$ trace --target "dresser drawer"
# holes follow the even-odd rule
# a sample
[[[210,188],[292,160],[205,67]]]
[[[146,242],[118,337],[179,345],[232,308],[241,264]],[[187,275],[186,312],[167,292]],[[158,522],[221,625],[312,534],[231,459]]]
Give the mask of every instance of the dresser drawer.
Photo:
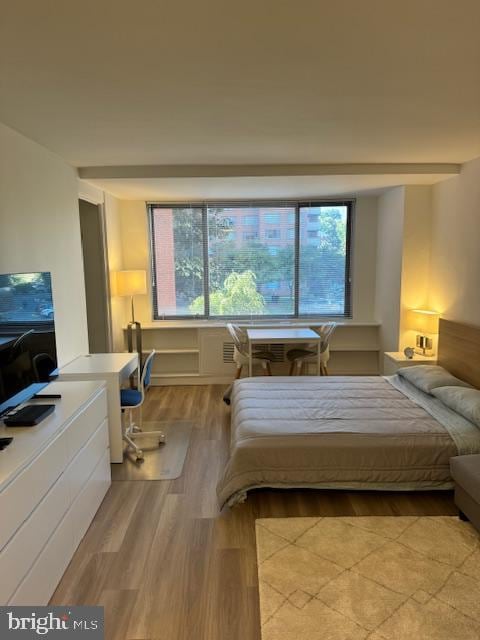
[[[53,442],[0,493],[0,549],[2,549],[14,533],[29,516],[61,474],[67,465],[67,443],[66,432],[62,432]]]
[[[108,448],[108,424],[105,419],[78,453],[65,471],[69,488],[70,502],[73,502],[82,489],[105,452]]]
[[[37,458],[18,475],[0,494],[0,551],[13,534],[29,516],[35,507],[43,498],[67,466],[69,462],[104,421],[107,415],[107,407],[106,390],[104,387],[87,405],[80,414],[75,417],[66,425],[64,429]]]
[[[80,415],[75,418],[68,427],[67,434],[67,449],[68,459],[71,460],[97,429],[100,424],[106,419],[108,414],[106,389],[104,387],[99,394],[87,405]]]
[[[73,532],[73,522],[67,513],[47,543],[33,566],[9,601],[8,605],[36,605],[40,606],[47,605],[53,593],[72,557],[75,550]]]
[[[71,506],[36,560],[31,569],[25,577],[7,604],[14,605],[44,605],[48,603],[72,557],[74,552],[89,526],[110,485],[110,474],[109,451],[107,448],[89,478],[86,484]]]
[[[109,450],[106,450],[89,479],[87,483],[72,505],[71,510],[73,523],[74,541],[75,547],[78,546],[89,527],[93,518],[105,496],[111,483],[110,462],[110,457]]]
[[[66,477],[63,473],[44,498],[3,549],[0,553],[0,604],[6,604],[24,577],[29,571],[35,560],[65,514],[70,504],[69,489]]]

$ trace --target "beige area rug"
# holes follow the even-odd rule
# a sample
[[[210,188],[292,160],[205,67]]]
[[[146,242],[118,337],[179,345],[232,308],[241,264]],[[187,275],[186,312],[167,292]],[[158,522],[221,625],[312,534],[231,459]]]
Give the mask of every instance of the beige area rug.
[[[262,640],[478,640],[480,636],[480,536],[469,524],[452,517],[327,517],[323,518],[289,518],[261,519],[256,521],[257,548],[262,630]]]
[[[188,421],[154,422],[144,421],[142,427],[144,432],[156,430],[164,431],[166,438],[166,443],[158,446],[158,438],[145,436],[136,440],[144,453],[144,458],[143,462],[136,462],[135,454],[125,451],[123,464],[111,464],[112,474],[112,480],[172,480],[181,476],[189,445],[193,423]]]

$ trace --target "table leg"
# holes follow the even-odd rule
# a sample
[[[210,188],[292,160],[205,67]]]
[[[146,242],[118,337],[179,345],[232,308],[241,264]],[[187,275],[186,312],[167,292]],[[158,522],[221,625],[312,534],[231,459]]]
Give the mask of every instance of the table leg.
[[[123,429],[120,396],[120,376],[117,374],[112,374],[107,377],[108,418],[110,451],[110,461],[113,463],[123,463],[123,444],[122,433]]]
[[[321,372],[321,340],[318,340],[317,343],[317,375],[320,376]]]
[[[249,364],[248,362],[249,370],[249,377],[252,377],[253,373],[252,353],[252,342],[253,341],[249,340]]]

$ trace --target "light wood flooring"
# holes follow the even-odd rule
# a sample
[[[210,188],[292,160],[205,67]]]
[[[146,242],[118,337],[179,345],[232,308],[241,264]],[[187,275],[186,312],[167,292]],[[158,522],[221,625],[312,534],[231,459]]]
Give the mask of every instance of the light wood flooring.
[[[52,604],[99,604],[105,607],[107,640],[260,640],[254,521],[258,517],[377,515],[439,515],[456,513],[451,492],[393,493],[329,491],[258,491],[252,493],[244,505],[219,513],[216,501],[215,485],[227,455],[229,428],[229,410],[222,401],[223,386],[155,387],[148,393],[144,414],[144,420],[190,420],[195,422],[183,474],[179,479],[170,481],[114,481],[107,495],[52,599]]]

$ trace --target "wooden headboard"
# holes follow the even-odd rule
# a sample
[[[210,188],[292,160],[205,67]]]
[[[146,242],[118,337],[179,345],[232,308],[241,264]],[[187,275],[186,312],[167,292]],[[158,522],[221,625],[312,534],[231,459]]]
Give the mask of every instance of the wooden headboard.
[[[455,376],[469,383],[475,387],[480,389],[480,327],[452,321],[440,319],[439,332],[438,357],[438,364],[446,369]]]

